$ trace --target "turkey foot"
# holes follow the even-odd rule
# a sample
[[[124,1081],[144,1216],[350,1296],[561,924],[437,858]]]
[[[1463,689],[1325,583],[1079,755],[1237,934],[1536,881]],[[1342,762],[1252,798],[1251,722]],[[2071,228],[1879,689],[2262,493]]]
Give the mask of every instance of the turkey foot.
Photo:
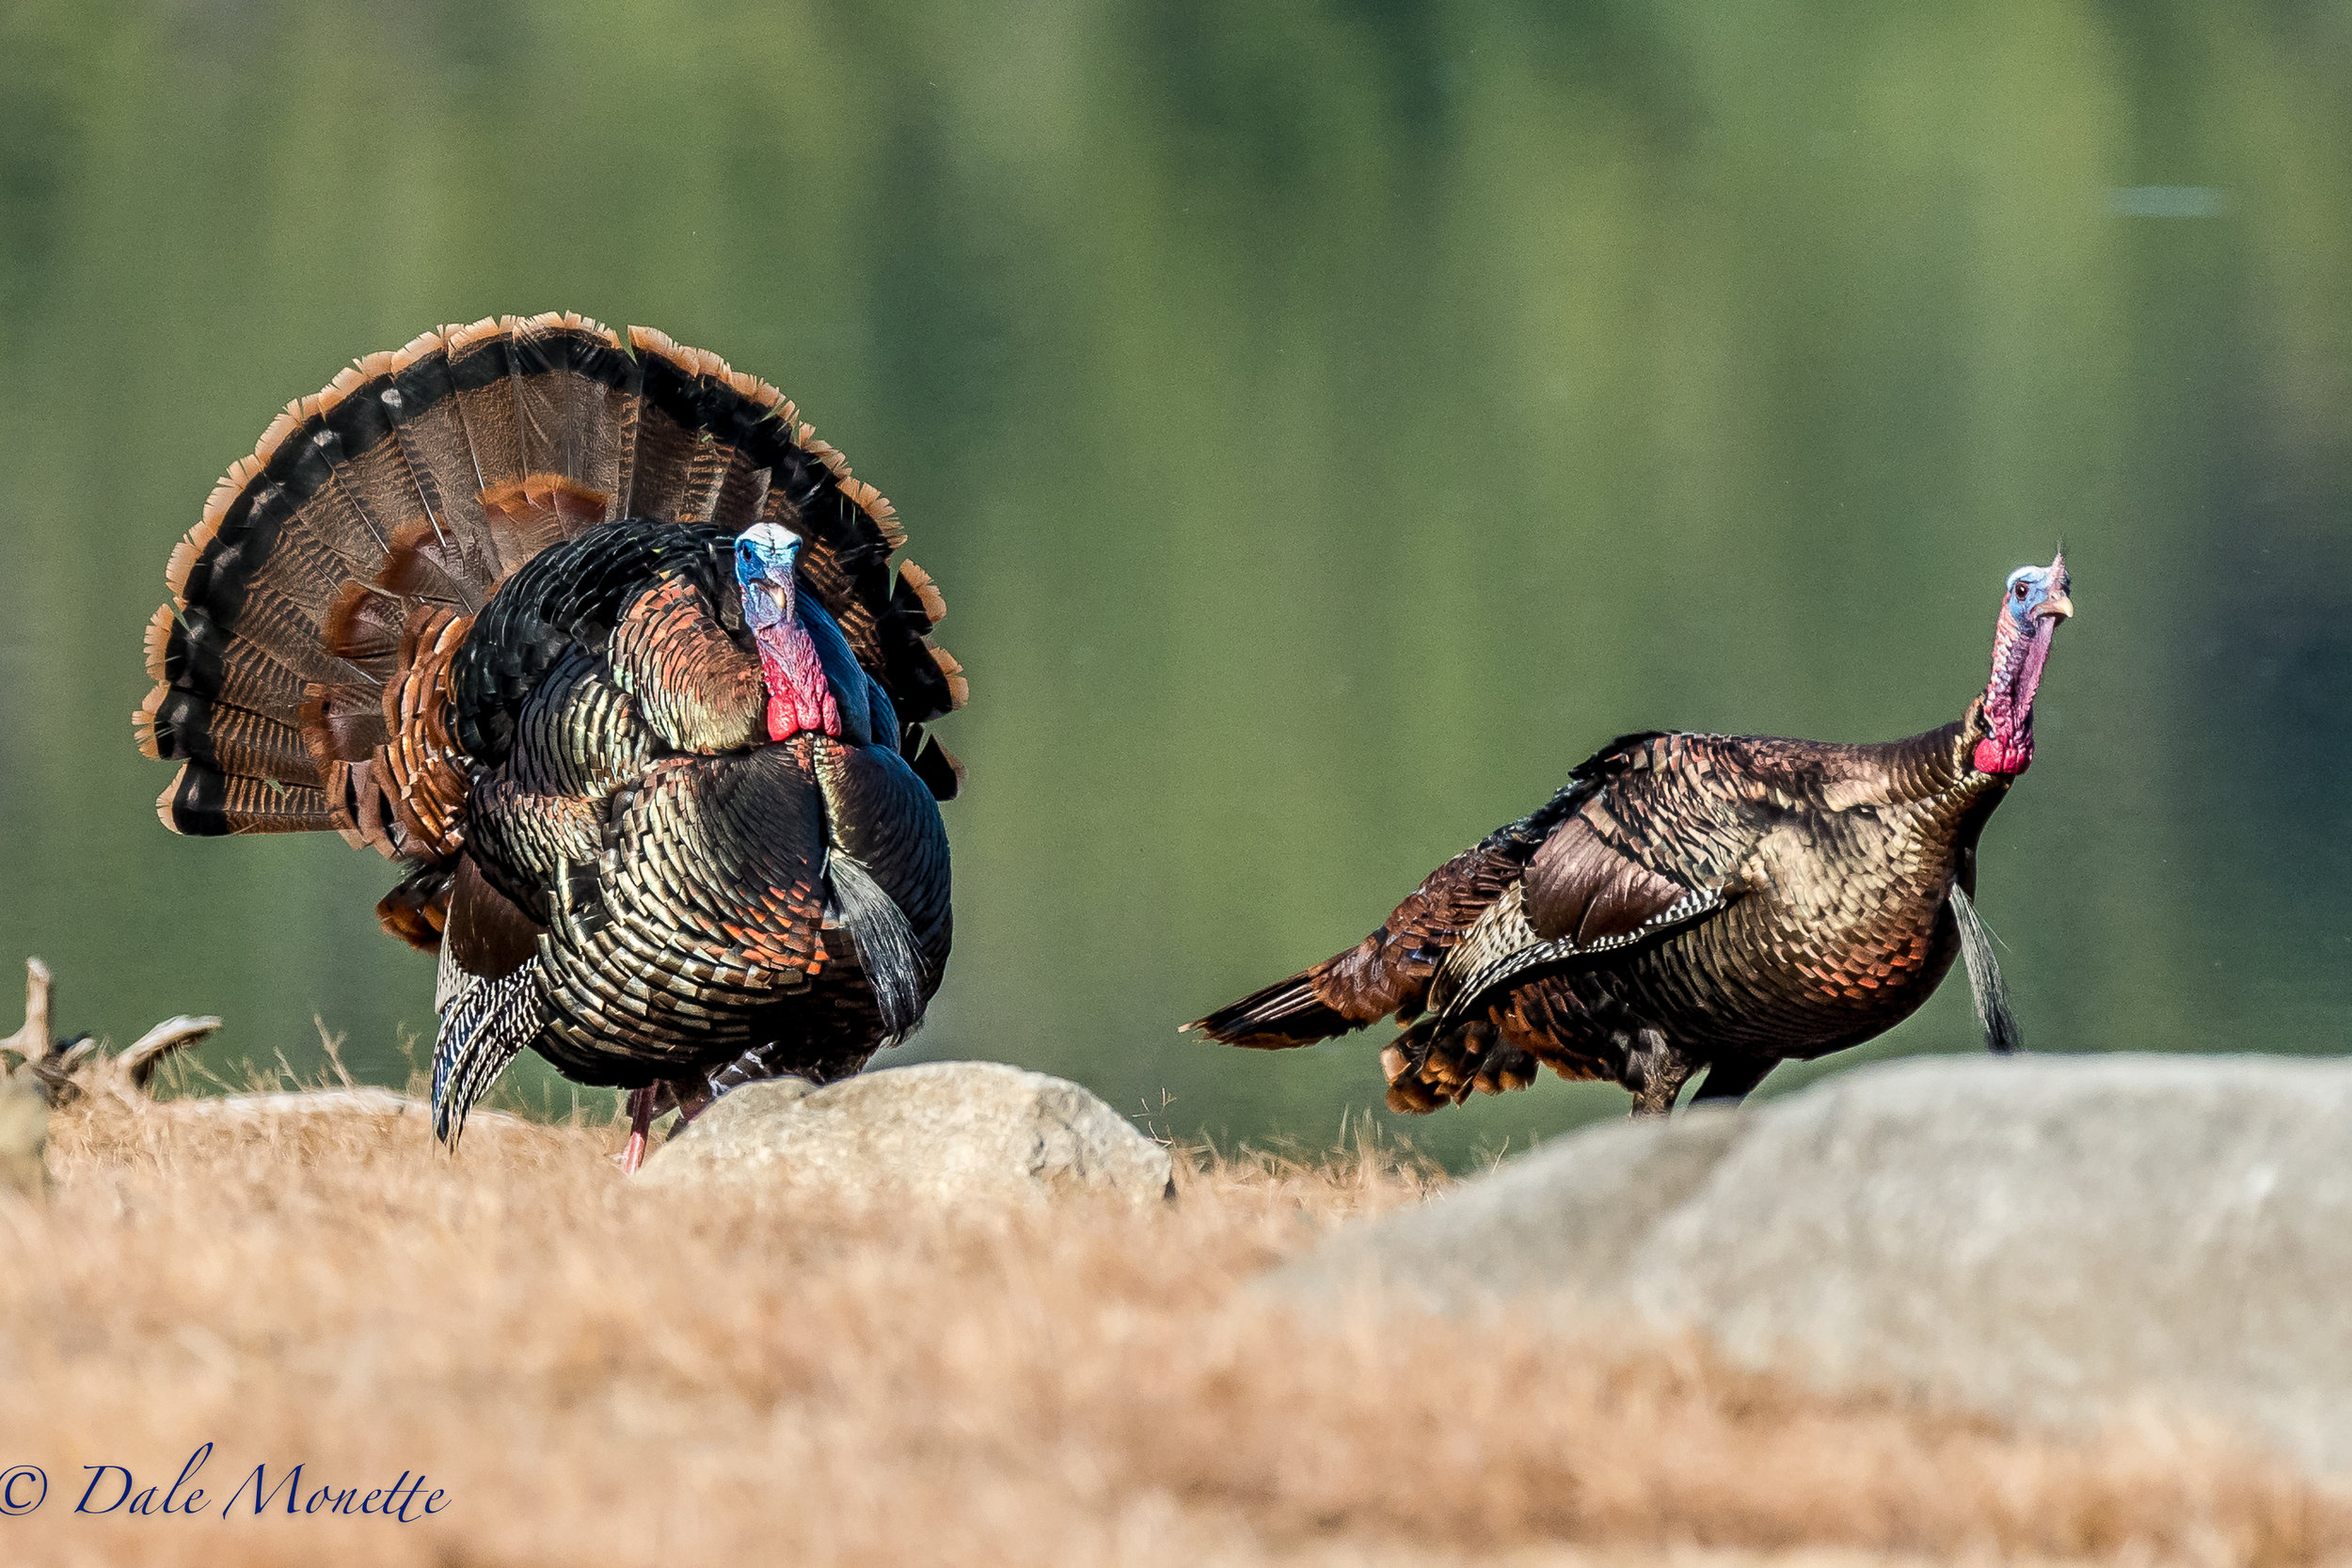
[[[1629,1053],[1622,1082],[1635,1096],[1630,1114],[1635,1117],[1667,1115],[1672,1111],[1683,1086],[1694,1070],[1692,1064],[1656,1029],[1645,1028],[1639,1032],[1637,1048]]]
[[[634,1175],[644,1160],[650,1126],[655,1115],[659,1085],[648,1085],[629,1091],[628,1099],[630,1114],[630,1132],[622,1158],[623,1174]]]

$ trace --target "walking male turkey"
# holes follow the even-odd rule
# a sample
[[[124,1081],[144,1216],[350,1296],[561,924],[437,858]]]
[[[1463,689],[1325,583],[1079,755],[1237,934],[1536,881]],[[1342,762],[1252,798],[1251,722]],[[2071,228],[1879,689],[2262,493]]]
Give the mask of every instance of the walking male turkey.
[[[292,403],[217,487],[167,569],[171,595],[146,633],[152,691],[135,716],[146,753],[183,763],[158,807],[167,828],[195,835],[332,829],[409,868],[376,911],[388,930],[439,957],[433,1083],[435,1132],[454,1147],[469,1108],[520,1049],[532,1048],[572,1079],[631,1089],[630,1170],[661,1102],[691,1113],[739,1081],[788,1072],[822,1081],[848,1074],[916,1027],[943,973],[950,943],[949,852],[936,803],[956,794],[961,769],[922,726],[963,703],[960,667],[929,638],[945,607],[926,573],[888,560],[904,540],[890,506],[767,385],[644,327],[627,338],[569,313],[449,327],[354,363],[315,396]]]
[[[1652,731],[1617,738],[1580,767],[1550,801],[1437,869],[1363,942],[1187,1026],[1228,1043],[1266,1050],[1305,1045],[1394,1015],[1408,1027],[1381,1053],[1392,1109],[1416,1113],[1531,1083],[1538,1061],[1565,1078],[1614,1080],[1634,1093],[1634,1115],[1667,1113],[1692,1074],[1707,1070],[1695,1100],[1738,1102],[1782,1059],[1809,1059],[1873,1038],[1918,1008],[1963,950],[1989,1047],[2006,1053],[2018,1043],[1988,939],[1972,908],[1978,842],[1987,819],[2033,758],[2032,705],[2058,624],[2073,614],[2063,553],[2047,567],[2023,567],[2007,579],[1996,622],[1990,681],[1957,723],[1878,746]]]

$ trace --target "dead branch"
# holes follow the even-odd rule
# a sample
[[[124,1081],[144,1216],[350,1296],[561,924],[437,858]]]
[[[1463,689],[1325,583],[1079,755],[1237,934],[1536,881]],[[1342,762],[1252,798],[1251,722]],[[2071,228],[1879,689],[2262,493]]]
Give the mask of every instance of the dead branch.
[[[140,1100],[146,1096],[157,1068],[169,1054],[204,1039],[222,1025],[218,1017],[180,1015],[157,1024],[125,1051],[110,1057],[103,1053],[99,1042],[87,1036],[60,1041],[51,1035],[55,984],[50,969],[38,958],[27,958],[25,1020],[18,1031],[0,1042],[0,1048],[17,1059],[18,1070],[30,1072],[51,1104],[68,1103],[84,1091],[77,1078],[88,1076],[126,1099]]]
[[[51,1022],[52,975],[47,966],[39,958],[28,958],[24,1020],[19,1030],[0,1042],[0,1048],[15,1055],[21,1065],[46,1061],[52,1051]]]
[[[158,1066],[171,1053],[200,1041],[221,1027],[222,1022],[218,1017],[181,1015],[158,1023],[126,1051],[107,1060],[112,1068],[119,1072],[132,1088],[145,1093]]]

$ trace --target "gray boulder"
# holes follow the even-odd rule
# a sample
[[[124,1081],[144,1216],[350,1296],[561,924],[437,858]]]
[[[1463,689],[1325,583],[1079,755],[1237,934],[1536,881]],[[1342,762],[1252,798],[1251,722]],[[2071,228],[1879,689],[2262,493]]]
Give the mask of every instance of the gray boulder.
[[[1376,1290],[1445,1311],[1526,1299],[1561,1323],[1700,1330],[1740,1364],[1790,1372],[1825,1387],[1915,1392],[2014,1419],[2074,1428],[2145,1411],[2234,1428],[2285,1450],[2323,1476],[2352,1476],[2352,1066],[2329,1060],[2117,1056],[1915,1060],[1863,1069],[1777,1102],[1595,1129],[1556,1142],[1415,1209],[1344,1230],[1268,1278],[1270,1290],[1315,1298]]]
[[[199,1122],[292,1122],[313,1118],[413,1119],[430,1138],[431,1101],[373,1085],[348,1087],[252,1092],[215,1096],[189,1096],[147,1106],[151,1115]],[[465,1125],[466,1139],[492,1136],[533,1125],[526,1118],[513,1114],[476,1108],[469,1114]]]
[[[639,1180],[659,1186],[719,1181],[777,1185],[854,1197],[1001,1206],[1089,1192],[1155,1202],[1172,1194],[1170,1154],[1089,1090],[1063,1080],[991,1062],[938,1062],[868,1072],[817,1089],[799,1078],[755,1082],[730,1092],[649,1157]]]

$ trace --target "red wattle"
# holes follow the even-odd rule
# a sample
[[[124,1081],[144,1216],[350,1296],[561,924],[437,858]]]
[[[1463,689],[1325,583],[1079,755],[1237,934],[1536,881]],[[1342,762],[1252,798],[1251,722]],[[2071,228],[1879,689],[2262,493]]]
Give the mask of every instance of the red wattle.
[[[1990,736],[1977,743],[1972,755],[1973,766],[1980,772],[1996,775],[2013,775],[2021,773],[2030,765],[2032,754],[2031,736],[2028,731],[2020,741],[2006,743]]]
[[[810,637],[796,620],[786,620],[761,631],[757,638],[768,697],[766,719],[770,740],[779,742],[799,732],[817,732],[838,738],[842,725],[831,688]]]

